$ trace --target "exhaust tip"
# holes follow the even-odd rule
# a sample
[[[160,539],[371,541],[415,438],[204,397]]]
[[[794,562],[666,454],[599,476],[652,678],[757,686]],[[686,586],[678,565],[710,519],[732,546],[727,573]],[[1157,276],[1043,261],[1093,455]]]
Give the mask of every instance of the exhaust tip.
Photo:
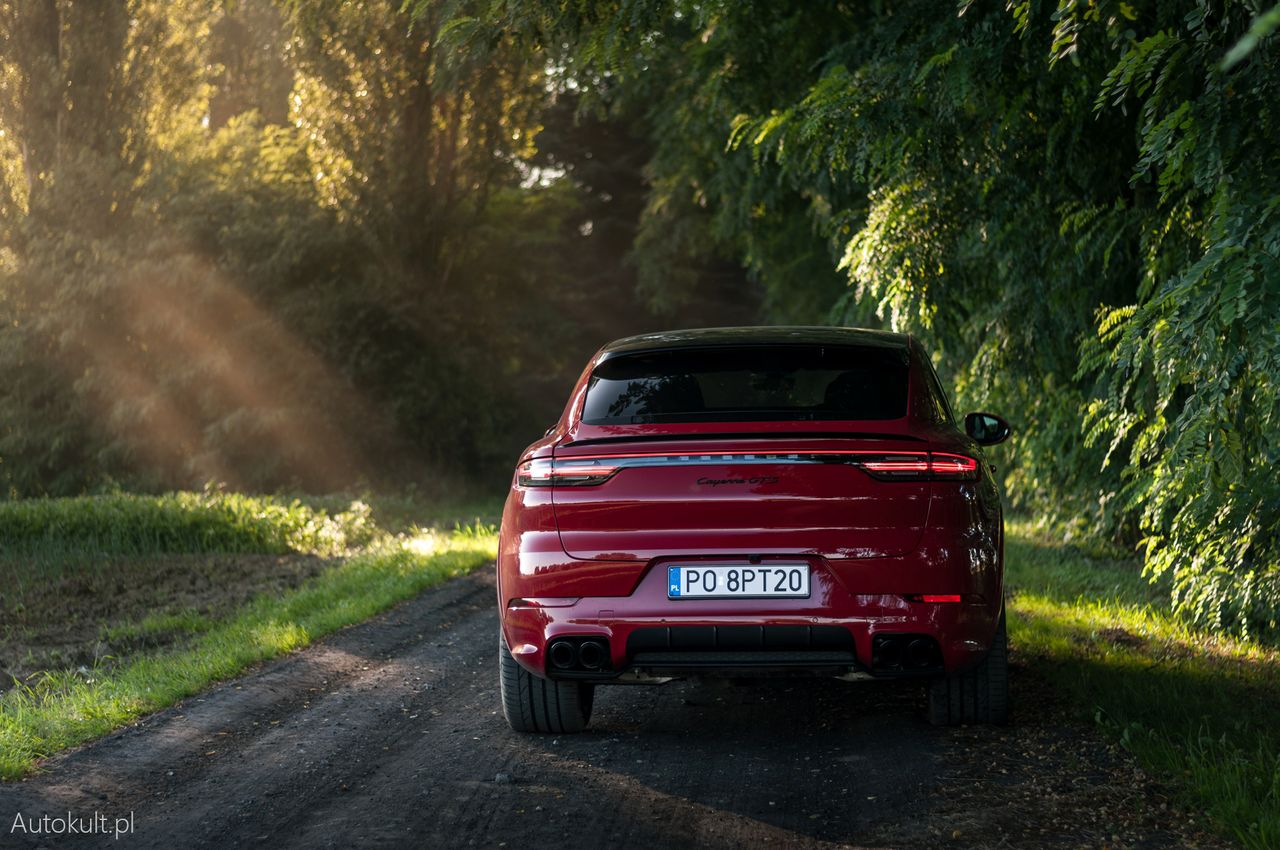
[[[931,636],[919,634],[886,634],[874,636],[871,663],[874,670],[887,673],[923,673],[942,667],[943,661],[940,648],[935,639]]]
[[[559,669],[569,669],[573,667],[577,659],[578,653],[573,644],[568,641],[562,640],[552,643],[548,650],[548,658],[553,666]]]
[[[909,643],[906,654],[906,663],[909,668],[919,669],[933,666],[933,645],[928,639],[918,638]]]
[[[890,668],[899,666],[901,662],[901,645],[897,639],[885,638],[877,642],[875,662],[876,666],[880,666]]]
[[[597,670],[604,666],[608,655],[606,647],[600,641],[584,641],[578,649],[579,661],[582,667],[591,670]]]

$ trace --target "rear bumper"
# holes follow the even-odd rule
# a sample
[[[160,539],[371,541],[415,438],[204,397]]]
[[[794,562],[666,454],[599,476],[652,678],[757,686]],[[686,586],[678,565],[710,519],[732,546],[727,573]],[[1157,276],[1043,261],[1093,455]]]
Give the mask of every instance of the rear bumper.
[[[702,672],[779,673],[845,676],[902,676],[964,671],[982,659],[991,645],[1000,611],[1001,581],[999,555],[976,562],[957,549],[943,561],[930,560],[926,549],[901,558],[834,561],[815,556],[801,556],[810,563],[812,591],[807,599],[749,600],[670,600],[666,594],[666,558],[631,567],[641,574],[629,596],[571,596],[575,588],[587,584],[584,569],[618,572],[620,564],[575,562],[567,567],[564,584],[548,581],[555,567],[523,573],[518,563],[500,564],[499,590],[504,634],[516,660],[536,675],[602,681],[622,681]],[[567,638],[599,638],[608,644],[608,664],[599,671],[565,671],[548,664],[547,649],[554,641]],[[883,663],[886,637],[897,641],[898,637],[931,639],[937,645],[928,667],[895,669]],[[911,601],[911,594],[961,594],[960,603]],[[796,554],[771,559],[795,563]],[[710,563],[728,563],[734,559],[697,559]],[[541,591],[540,596],[521,591],[525,587]]]

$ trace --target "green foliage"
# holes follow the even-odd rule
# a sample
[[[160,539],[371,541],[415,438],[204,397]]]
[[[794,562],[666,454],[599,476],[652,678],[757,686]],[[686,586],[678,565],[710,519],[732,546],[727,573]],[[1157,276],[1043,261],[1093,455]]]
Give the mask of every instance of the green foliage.
[[[1185,802],[1206,813],[1220,832],[1247,848],[1270,848],[1280,837],[1280,727],[1274,707],[1280,699],[1279,656],[1273,648],[1205,633],[1171,610],[1167,575],[1155,587],[1144,579],[1141,565],[1131,558],[1069,546],[1026,523],[1011,521],[1006,542],[1007,575],[1013,591],[1009,607],[1011,646],[1074,698],[1085,718],[1094,719],[1130,749],[1153,775],[1167,777]]]
[[[182,493],[157,496],[119,495],[69,498],[0,501],[0,557],[135,556],[168,553],[276,553],[299,552],[334,554],[369,543],[377,533],[368,506],[358,501],[332,514],[313,509],[300,502],[222,492]]]
[[[1280,3],[1269,11],[1259,16],[1254,22],[1247,33],[1237,42],[1223,59],[1222,70],[1229,70],[1247,57],[1258,45],[1265,38],[1280,26]]]
[[[582,361],[604,338],[652,328],[632,293],[635,274],[623,264],[643,202],[642,143],[617,124],[578,127],[547,83],[543,60],[500,32],[466,38],[467,3],[430,2],[414,17],[396,1],[361,4],[116,0],[83,8],[38,0],[18,0],[0,7],[0,365],[0,485],[8,496],[105,492],[117,484],[157,492],[217,481],[237,489],[329,491],[409,486],[448,492],[462,479],[506,473],[514,454],[553,419]],[[629,159],[630,180],[598,180],[601,169]],[[545,129],[557,157],[533,141]]]
[[[1135,304],[1100,311],[1097,343],[1089,342],[1083,372],[1098,372],[1103,390],[1089,410],[1090,437],[1125,455],[1123,498],[1141,514],[1148,570],[1155,575],[1172,574],[1175,602],[1199,620],[1217,627],[1276,629],[1280,616],[1280,486],[1271,468],[1280,451],[1280,255],[1280,160],[1268,138],[1280,129],[1280,78],[1274,53],[1261,52],[1229,74],[1217,63],[1233,34],[1206,14],[1191,14],[1176,28],[1122,42],[1122,55],[1098,97],[1119,106],[1138,99],[1140,149],[1132,180],[1154,182],[1159,194],[1141,241],[1142,269]]]

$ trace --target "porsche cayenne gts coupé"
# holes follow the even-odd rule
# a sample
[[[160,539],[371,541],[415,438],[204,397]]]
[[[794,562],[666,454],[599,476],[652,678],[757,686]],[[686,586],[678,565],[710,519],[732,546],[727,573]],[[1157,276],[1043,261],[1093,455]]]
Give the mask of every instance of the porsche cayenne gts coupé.
[[[927,685],[929,718],[935,723],[1006,722],[1008,702],[1003,586],[1003,525],[1000,495],[981,447],[1006,439],[1010,426],[993,414],[971,413],[958,425],[926,352],[908,335],[846,328],[771,327],[673,331],[626,338],[603,347],[588,363],[557,424],[522,453],[514,473],[501,524],[498,576],[500,686],[505,717],[518,731],[564,733],[585,728],[597,685],[658,683],[689,676],[829,676],[843,679],[914,678]]]

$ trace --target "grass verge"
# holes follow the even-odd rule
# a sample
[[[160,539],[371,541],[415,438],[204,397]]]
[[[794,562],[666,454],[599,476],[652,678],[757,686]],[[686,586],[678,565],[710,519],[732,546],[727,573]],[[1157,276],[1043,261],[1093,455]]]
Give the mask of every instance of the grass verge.
[[[202,493],[180,492],[154,496],[123,494],[71,498],[0,501],[0,556],[53,561],[75,556],[133,556],[154,553],[255,553],[280,554],[291,552],[331,554],[371,542],[377,534],[367,503],[352,501],[344,509],[327,513],[296,500],[285,501],[271,497],[211,491]]]
[[[333,551],[340,544],[347,556],[326,561],[317,574],[284,591],[259,593],[232,610],[217,615],[185,609],[103,627],[103,633],[117,639],[140,639],[160,634],[176,638],[171,645],[88,668],[46,670],[25,679],[0,696],[0,779],[19,779],[42,758],[98,736],[240,672],[249,665],[303,647],[321,635],[361,621],[444,580],[492,561],[496,552],[495,530],[479,523],[447,533],[414,527],[409,533],[392,536],[376,530],[360,510],[332,516],[299,504],[231,495],[177,494],[164,497],[107,497],[108,501],[62,500],[0,504],[0,529],[21,528],[6,553],[13,566],[35,561],[44,565],[26,577],[39,581],[65,570],[80,570],[90,553],[164,555],[168,546],[180,552],[203,551],[264,552]],[[62,538],[42,528],[32,515],[67,519]],[[362,551],[350,551],[353,543],[373,539]],[[82,509],[96,516],[92,521],[75,516]]]
[[[1204,810],[1218,831],[1247,848],[1280,848],[1280,655],[1273,648],[1200,633],[1170,612],[1168,590],[1147,583],[1136,560],[1086,550],[1056,542],[1028,523],[1010,522],[1006,544],[1008,579],[1013,594],[1010,606],[1011,643],[1025,663],[1048,676],[1089,715],[1121,739],[1151,774],[1168,782],[1195,808]]]

